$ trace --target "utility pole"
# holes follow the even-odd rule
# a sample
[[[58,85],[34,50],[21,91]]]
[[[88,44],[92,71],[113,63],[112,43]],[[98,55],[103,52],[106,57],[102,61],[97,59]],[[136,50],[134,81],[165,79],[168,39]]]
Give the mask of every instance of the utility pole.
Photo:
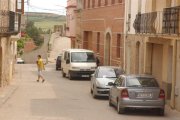
[[[29,10],[30,0],[27,0],[27,5],[28,9],[27,14],[27,23],[28,21],[28,14]]]

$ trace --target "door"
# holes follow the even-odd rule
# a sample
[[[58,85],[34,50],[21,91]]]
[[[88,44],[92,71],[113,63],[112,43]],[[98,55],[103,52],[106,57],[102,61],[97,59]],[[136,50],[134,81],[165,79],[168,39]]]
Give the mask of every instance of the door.
[[[4,86],[3,85],[2,76],[2,47],[0,47],[0,87]]]
[[[136,74],[140,74],[140,44],[139,40],[136,44],[136,59],[135,68],[135,72]]]
[[[65,52],[64,54],[63,67],[63,72],[67,74],[68,74],[70,67],[70,53],[69,52]],[[67,63],[67,60],[69,60],[69,63]]]
[[[104,60],[105,65],[110,65],[110,58],[111,44],[111,37],[110,33],[108,33],[106,34],[105,47],[105,51],[104,49],[105,53],[105,62]]]
[[[153,42],[152,47],[152,62],[151,60],[152,64],[151,62],[152,66],[152,75],[156,77],[158,81],[158,82],[162,87],[162,70],[163,56],[163,45],[159,44],[154,44]]]

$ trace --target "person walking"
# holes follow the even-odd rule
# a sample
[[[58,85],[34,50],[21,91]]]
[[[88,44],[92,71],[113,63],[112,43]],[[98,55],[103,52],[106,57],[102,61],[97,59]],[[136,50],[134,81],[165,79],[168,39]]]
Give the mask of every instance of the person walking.
[[[41,55],[36,56],[38,57],[37,61],[36,62],[38,70],[38,77],[37,82],[41,81],[39,80],[42,79],[42,84],[45,80],[44,77],[42,73],[43,70],[45,70],[44,64],[42,59],[41,56]]]
[[[100,61],[97,55],[96,57],[96,62],[97,68],[99,66],[100,62]]]

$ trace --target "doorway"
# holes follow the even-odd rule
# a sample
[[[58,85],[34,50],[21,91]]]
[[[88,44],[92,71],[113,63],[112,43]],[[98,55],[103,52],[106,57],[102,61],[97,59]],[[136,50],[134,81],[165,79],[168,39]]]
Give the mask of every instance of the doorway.
[[[135,72],[136,74],[140,74],[140,44],[139,40],[136,44],[136,59],[135,68]]]
[[[111,45],[111,36],[109,32],[106,34],[105,45],[105,62],[104,60],[105,65],[110,65],[110,59]]]
[[[0,87],[4,86],[3,85],[2,76],[2,47],[0,47]]]

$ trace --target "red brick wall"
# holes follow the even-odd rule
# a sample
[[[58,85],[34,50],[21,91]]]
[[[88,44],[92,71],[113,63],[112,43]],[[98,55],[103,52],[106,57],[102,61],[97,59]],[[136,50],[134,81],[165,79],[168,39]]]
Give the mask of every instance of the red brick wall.
[[[25,43],[24,48],[24,52],[29,52],[33,50],[37,47],[34,43],[33,41],[29,41]]]
[[[97,53],[97,33],[100,32],[99,52],[102,65],[104,61],[104,53],[106,34],[106,32],[108,29],[111,35],[111,65],[123,65],[123,50],[124,46],[123,42],[124,20],[124,8],[125,10],[124,0],[121,0],[124,2],[119,4],[118,1],[120,0],[115,0],[116,3],[112,5],[111,2],[111,0],[108,0],[108,5],[106,6],[104,6],[105,0],[101,0],[101,7],[98,7],[98,0],[95,0],[95,6],[93,9],[91,4],[89,9],[88,7],[87,9],[88,0],[86,0],[86,7],[82,12],[82,20],[81,26],[82,24],[83,45],[84,43],[83,48],[88,49],[90,49]],[[119,58],[117,58],[117,47],[120,47],[118,46],[117,45],[117,34],[121,34],[120,55],[122,56]],[[87,37],[87,35],[83,33],[92,33],[91,38]],[[83,32],[86,31],[88,32]]]

